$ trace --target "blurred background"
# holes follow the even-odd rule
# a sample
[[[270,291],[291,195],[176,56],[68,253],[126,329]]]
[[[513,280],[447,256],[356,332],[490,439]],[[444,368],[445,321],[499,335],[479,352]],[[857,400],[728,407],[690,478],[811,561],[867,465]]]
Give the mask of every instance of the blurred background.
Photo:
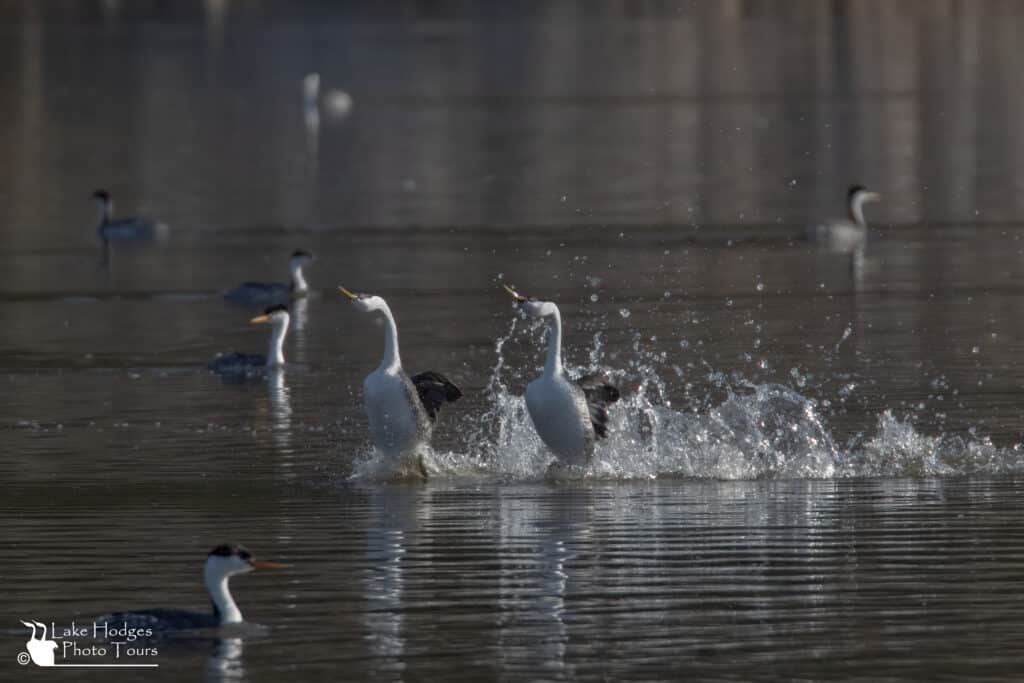
[[[226,230],[269,225],[293,228],[444,226],[656,225],[676,229],[694,226],[798,224],[841,208],[846,186],[856,182],[885,189],[887,200],[875,218],[885,224],[1016,221],[1021,217],[1021,117],[1024,99],[1016,80],[1023,58],[1015,48],[1022,11],[1013,1],[733,0],[701,2],[641,0],[484,3],[445,1],[396,2],[66,1],[6,1],[0,4],[3,62],[0,99],[4,241],[30,244],[47,239],[87,210],[82,191],[103,183],[119,198],[189,230]],[[342,123],[324,115],[314,147],[303,124],[302,78],[319,72],[325,90],[344,90],[356,104]]]

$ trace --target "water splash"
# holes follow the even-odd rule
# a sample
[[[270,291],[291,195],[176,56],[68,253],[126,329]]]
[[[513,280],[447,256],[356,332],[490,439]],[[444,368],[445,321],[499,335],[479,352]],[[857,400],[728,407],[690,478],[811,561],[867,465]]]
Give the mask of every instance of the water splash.
[[[798,389],[775,383],[753,383],[735,373],[728,375],[704,365],[712,392],[725,397],[692,396],[686,383],[687,407],[674,407],[670,399],[672,385],[662,374],[681,380],[694,373],[673,364],[665,352],[645,353],[640,333],[633,334],[630,357],[616,357],[619,370],[604,367],[605,349],[601,332],[594,333],[585,366],[567,369],[573,375],[604,370],[620,388],[624,397],[609,410],[610,435],[598,445],[591,463],[583,469],[552,469],[555,459],[536,435],[522,396],[510,391],[513,381],[531,378],[516,376],[507,361],[506,346],[517,334],[522,321],[514,317],[509,330],[495,342],[496,362],[486,387],[487,399],[483,414],[461,416],[458,431],[465,436],[459,449],[445,452],[431,450],[422,457],[431,477],[482,477],[508,480],[682,478],[730,480],[858,477],[921,477],[1024,472],[1024,449],[996,447],[988,438],[975,436],[925,435],[918,432],[909,417],[897,418],[890,409],[878,416],[873,436],[859,435],[840,448],[827,425],[825,409],[834,403],[843,404],[856,385],[852,381],[841,386],[836,397],[819,401],[803,395]],[[357,469],[357,476],[378,477],[387,470],[372,457]],[[543,326],[528,321],[523,332],[542,344]],[[801,391],[807,386],[807,378],[794,368],[790,378]]]

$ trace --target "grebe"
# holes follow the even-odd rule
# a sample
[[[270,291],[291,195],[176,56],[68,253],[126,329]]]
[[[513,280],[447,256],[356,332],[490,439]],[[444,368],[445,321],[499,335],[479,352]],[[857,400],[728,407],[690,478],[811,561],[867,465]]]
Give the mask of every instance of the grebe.
[[[109,193],[105,190],[101,189],[95,191],[92,195],[99,209],[99,224],[96,231],[104,243],[112,241],[137,241],[162,240],[166,238],[169,229],[166,224],[136,217],[113,220],[113,203]]]
[[[209,370],[222,374],[260,374],[267,370],[282,367],[285,362],[283,346],[289,325],[290,317],[287,307],[280,305],[267,308],[264,314],[250,319],[251,324],[271,323],[271,334],[267,356],[256,354],[233,353],[217,355],[208,365]]]
[[[590,374],[573,381],[568,378],[564,370],[561,353],[562,325],[559,309],[555,303],[528,298],[506,285],[505,289],[511,294],[517,308],[532,317],[546,319],[548,326],[548,349],[544,372],[527,386],[525,397],[528,412],[540,438],[564,465],[586,465],[591,459],[596,441],[607,436],[608,406],[620,399],[620,391],[599,373]]]
[[[212,605],[212,611],[207,613],[171,608],[159,608],[111,614],[96,618],[95,623],[106,622],[110,627],[151,628],[155,633],[220,627],[244,622],[243,616],[229,591],[229,581],[232,576],[247,573],[259,568],[284,568],[288,566],[277,562],[255,561],[248,550],[237,544],[221,544],[211,550],[204,565],[204,580]]]
[[[457,401],[462,395],[461,390],[442,374],[430,371],[418,374],[410,378],[403,370],[399,354],[397,325],[388,305],[380,296],[353,293],[343,287],[338,288],[347,296],[359,311],[366,313],[381,313],[385,324],[385,344],[384,355],[380,366],[364,379],[364,400],[372,437],[376,448],[388,457],[402,461],[416,455],[420,474],[425,477],[427,473],[423,463],[421,447],[429,445],[434,422],[443,403]]]
[[[250,304],[283,304],[289,302],[292,297],[302,297],[308,295],[309,287],[303,275],[302,269],[314,260],[313,254],[305,251],[299,250],[293,253],[289,260],[290,280],[288,284],[276,283],[247,282],[234,289],[227,291],[224,295],[225,299],[235,303]]]
[[[850,219],[838,219],[819,224],[808,226],[805,235],[807,240],[831,251],[849,252],[862,248],[866,244],[868,229],[863,213],[863,205],[868,202],[879,201],[883,196],[856,184],[848,190],[848,208]]]

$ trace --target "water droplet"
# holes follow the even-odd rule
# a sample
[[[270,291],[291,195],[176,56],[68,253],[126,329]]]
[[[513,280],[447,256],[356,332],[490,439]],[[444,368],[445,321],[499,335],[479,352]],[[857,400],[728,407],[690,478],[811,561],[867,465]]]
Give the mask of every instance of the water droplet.
[[[620,316],[625,319],[627,319],[630,317],[631,313],[628,308],[621,308],[619,311]]]
[[[599,296],[595,293],[590,296],[590,301],[594,303],[595,303],[599,301]]]
[[[980,348],[977,346],[973,346],[971,350],[971,353],[976,355],[980,353]]]
[[[763,292],[765,288],[765,286],[763,282],[758,282],[756,285],[756,290],[759,292]]]

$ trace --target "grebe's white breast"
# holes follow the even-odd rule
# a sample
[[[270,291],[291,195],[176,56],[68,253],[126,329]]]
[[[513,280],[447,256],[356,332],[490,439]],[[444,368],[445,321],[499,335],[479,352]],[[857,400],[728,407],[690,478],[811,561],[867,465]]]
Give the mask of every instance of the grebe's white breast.
[[[364,401],[372,438],[377,449],[392,457],[404,455],[414,450],[425,438],[429,440],[429,433],[423,434],[424,429],[429,429],[419,418],[413,400],[419,400],[409,380],[400,369],[389,369],[379,368],[365,378],[364,385]]]
[[[807,239],[822,248],[831,251],[843,252],[856,250],[866,244],[868,231],[866,227],[847,220],[837,220],[810,226],[806,232]]]
[[[543,375],[530,383],[527,388],[525,398],[528,411],[540,438],[566,465],[586,465],[592,453],[594,442],[593,430],[590,424],[589,412],[583,392],[559,373],[555,375]]]

